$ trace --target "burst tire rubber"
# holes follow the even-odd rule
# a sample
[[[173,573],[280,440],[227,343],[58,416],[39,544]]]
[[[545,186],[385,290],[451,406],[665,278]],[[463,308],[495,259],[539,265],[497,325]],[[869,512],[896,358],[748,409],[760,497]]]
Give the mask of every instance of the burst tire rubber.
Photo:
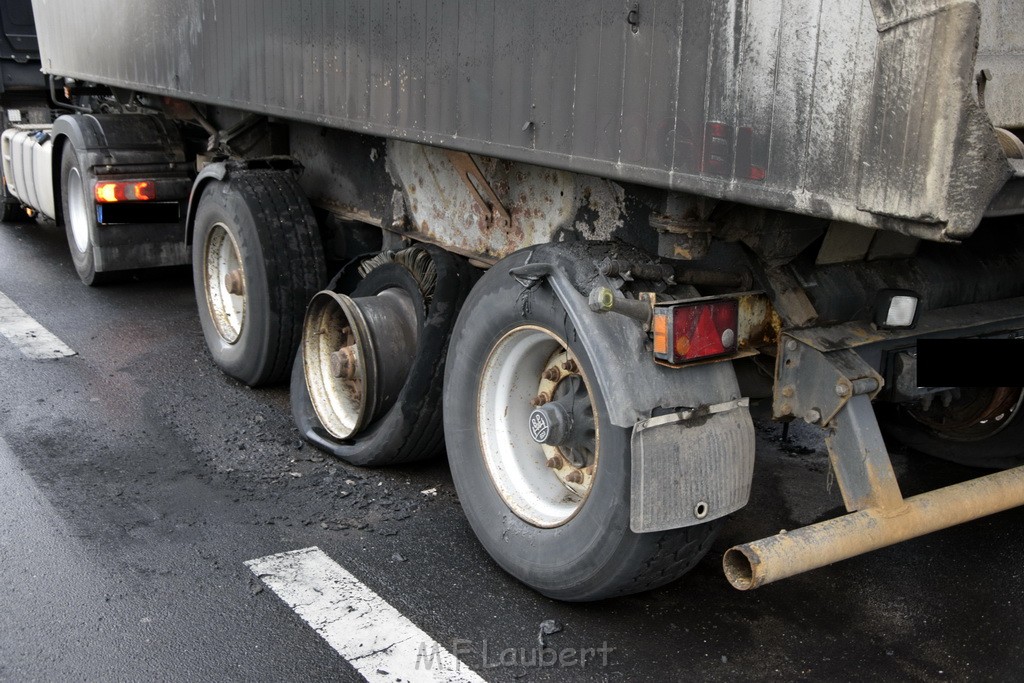
[[[286,380],[300,339],[306,303],[323,283],[325,268],[323,251],[318,227],[309,204],[293,175],[287,171],[250,170],[235,172],[223,181],[213,180],[204,187],[196,213],[193,241],[193,272],[199,316],[207,346],[216,364],[228,375],[250,386],[272,385]],[[223,274],[215,267],[216,278],[210,276],[208,257],[212,260],[211,238],[224,240],[224,233],[229,237],[244,276],[244,300],[240,307],[244,318],[232,328],[215,317],[218,306],[214,296]]]
[[[575,330],[558,298],[546,283],[528,291],[511,277],[508,270],[527,261],[523,251],[497,264],[483,276],[463,306],[452,337],[444,391],[445,428],[449,462],[462,507],[476,536],[502,569],[546,596],[565,601],[590,601],[644,591],[672,582],[691,569],[707,552],[720,527],[720,521],[664,532],[637,534],[630,530],[630,430],[613,425],[607,419],[606,398],[601,386],[589,386],[599,437],[598,466],[588,495],[575,515],[558,526],[544,528],[528,523],[513,511],[499,492],[486,464],[477,416],[484,368],[497,344],[523,325],[542,329],[568,344],[568,351],[580,362],[584,377],[595,377],[594,363],[618,362],[622,359],[589,358],[581,340],[586,330]],[[537,447],[527,442],[522,448]]]
[[[343,441],[333,437],[324,429],[313,408],[305,379],[301,354],[294,361],[291,378],[291,404],[294,421],[304,438],[318,447],[354,465],[363,466],[386,466],[426,459],[436,455],[444,449],[444,435],[442,415],[442,383],[449,340],[457,311],[476,278],[474,270],[461,259],[433,246],[422,245],[430,254],[437,269],[437,283],[430,305],[419,320],[419,339],[409,374],[394,405],[385,413],[352,438]],[[354,297],[373,296],[390,287],[401,287],[423,309],[423,299],[415,279],[404,267],[397,264],[386,264],[370,272],[349,295]]]

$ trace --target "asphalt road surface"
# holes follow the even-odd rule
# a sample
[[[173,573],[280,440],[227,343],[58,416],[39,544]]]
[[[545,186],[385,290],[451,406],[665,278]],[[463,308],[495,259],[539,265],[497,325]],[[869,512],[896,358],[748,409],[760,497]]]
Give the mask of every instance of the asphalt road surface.
[[[0,292],[78,354],[47,360],[32,359],[15,343],[0,336],[0,680],[362,680],[395,680],[404,674],[352,650],[368,627],[315,585],[287,594],[295,576],[275,587],[256,578],[246,562],[312,547],[320,549],[285,557],[310,559],[319,576],[346,576],[331,585],[375,605],[359,618],[379,620],[375,627],[411,633],[456,653],[464,664],[460,675],[492,681],[633,680],[849,680],[853,679],[1020,680],[1024,666],[1024,548],[1020,542],[1024,510],[1015,510],[746,593],[733,590],[720,573],[721,554],[731,545],[836,515],[843,509],[818,433],[806,427],[782,444],[778,426],[759,422],[754,494],[750,506],[735,514],[705,560],[681,581],[654,592],[590,605],[561,604],[541,597],[504,574],[477,544],[460,510],[445,461],[375,471],[352,468],[300,443],[290,419],[286,389],[250,390],[218,373],[205,352],[188,271],[133,276],[112,287],[81,286],[71,266],[63,231],[43,224],[0,225]],[[905,493],[919,492],[982,474],[918,456],[897,454],[893,459]],[[548,649],[601,653],[581,664],[550,665],[537,643],[542,623],[552,619],[562,628],[545,638]],[[331,644],[309,623],[335,624]]]

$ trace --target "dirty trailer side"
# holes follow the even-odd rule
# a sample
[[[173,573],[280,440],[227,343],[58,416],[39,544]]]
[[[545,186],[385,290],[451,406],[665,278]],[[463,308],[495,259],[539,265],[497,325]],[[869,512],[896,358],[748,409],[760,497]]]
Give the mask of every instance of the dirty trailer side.
[[[1016,216],[1024,212],[1024,11],[1012,0],[728,1],[477,2],[223,3],[35,0],[43,70],[55,78],[55,104],[76,110],[42,130],[11,129],[4,141],[53,172],[35,173],[48,206],[21,201],[66,224],[78,274],[94,285],[112,270],[192,260],[201,320],[212,357],[228,374],[253,385],[291,378],[293,414],[309,441],[360,466],[403,462],[447,448],[456,486],[473,530],[501,566],[536,589],[557,599],[586,600],[644,590],[678,578],[702,557],[725,518],[747,502],[755,450],[750,406],[769,406],[778,420],[803,419],[822,427],[849,516],[730,550],[724,564],[734,586],[748,588],[1024,502],[1024,469],[1011,469],[946,490],[903,500],[879,428],[927,453],[978,465],[1008,467],[1021,464],[1021,388],[916,387],[919,339],[1019,336],[1024,328],[1024,232]],[[16,179],[20,161],[5,159],[5,176]]]

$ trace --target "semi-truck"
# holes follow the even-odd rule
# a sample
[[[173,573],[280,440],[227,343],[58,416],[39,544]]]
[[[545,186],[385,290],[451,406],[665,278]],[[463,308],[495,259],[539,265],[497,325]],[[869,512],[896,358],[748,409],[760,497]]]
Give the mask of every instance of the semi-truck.
[[[755,453],[754,411],[820,428],[847,514],[727,549],[722,564],[732,586],[748,589],[1024,503],[1024,395],[1020,386],[937,386],[933,343],[970,340],[1013,350],[1024,333],[1024,6],[1015,0],[519,0],[219,1],[33,0],[41,99],[2,99],[8,127],[1,137],[5,190],[15,207],[65,226],[73,265],[85,285],[100,286],[124,270],[191,263],[199,317],[212,360],[228,375],[250,386],[289,382],[293,417],[305,439],[348,463],[371,468],[446,453],[462,508],[478,540],[503,569],[546,596],[573,602],[645,591],[681,577],[707,553],[720,528],[750,499]],[[996,470],[960,484],[905,498],[888,452],[898,442],[924,454]],[[997,382],[1021,385],[1019,362]]]

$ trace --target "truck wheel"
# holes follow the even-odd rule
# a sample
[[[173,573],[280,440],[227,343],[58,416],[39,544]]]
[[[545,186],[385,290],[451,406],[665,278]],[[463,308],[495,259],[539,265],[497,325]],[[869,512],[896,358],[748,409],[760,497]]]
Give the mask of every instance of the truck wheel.
[[[920,405],[880,405],[877,411],[879,421],[885,435],[912,449],[934,457],[969,466],[997,469],[1003,469],[1024,464],[1024,391],[1020,388],[961,388],[947,407],[936,397],[927,411]]]
[[[606,404],[615,397],[595,381],[594,364],[622,361],[616,358],[591,358],[585,346],[586,329],[575,329],[554,292],[544,283],[529,292],[509,275],[509,261],[523,262],[513,256],[489,270],[468,297],[454,329],[444,389],[445,433],[453,479],[469,523],[489,554],[510,574],[547,596],[566,601],[586,601],[639,592],[671,582],[693,567],[707,551],[720,526],[718,521],[665,532],[638,534],[630,530],[630,430],[610,424]]]
[[[93,191],[94,179],[90,170],[83,167],[72,144],[69,142],[64,145],[61,160],[61,191],[64,223],[71,257],[77,273],[83,283],[94,287],[110,280],[110,274],[96,272],[93,249],[93,237],[95,229],[95,208],[92,195]]]
[[[361,263],[362,277],[347,296],[331,290],[319,293],[308,309],[301,354],[295,360],[291,381],[291,402],[294,421],[305,438],[318,447],[356,466],[383,466],[424,459],[437,454],[443,447],[441,395],[446,353],[455,316],[476,274],[464,261],[436,247],[423,245],[397,252],[385,252]],[[346,348],[346,373],[334,367]],[[335,281],[348,279],[344,270]]]
[[[288,172],[257,170],[237,172],[224,181],[211,181],[203,190],[196,212],[193,242],[193,276],[202,330],[213,360],[227,374],[251,386],[272,384],[286,379],[300,339],[305,304],[323,282],[325,267],[318,227],[309,204],[294,178]]]

